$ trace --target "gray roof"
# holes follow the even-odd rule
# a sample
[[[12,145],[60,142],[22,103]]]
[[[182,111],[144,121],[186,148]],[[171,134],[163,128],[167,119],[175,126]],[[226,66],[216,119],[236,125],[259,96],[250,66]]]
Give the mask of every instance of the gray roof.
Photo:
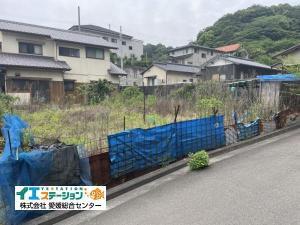
[[[191,48],[197,48],[201,49],[210,50],[216,52],[222,52],[216,49],[204,46],[196,45],[198,44],[189,43],[189,44],[182,46],[174,48],[168,51],[168,52],[172,52],[183,49],[189,48],[193,47]]]
[[[5,31],[21,32],[23,33],[34,34],[38,35],[47,36],[55,40],[71,42],[84,44],[104,47],[109,48],[117,48],[113,46],[108,42],[102,38],[98,36],[74,31],[59,29],[42,26],[35,25],[23,23],[4,20],[0,20],[0,30]]]
[[[218,56],[214,58],[213,58],[203,65],[204,66],[206,65],[211,66],[207,64],[216,60],[220,59],[224,59],[225,60],[234,63],[232,64],[245,65],[255,67],[270,69],[271,69],[271,67],[267,65],[259,63],[249,59],[247,59],[235,57],[224,55],[222,56]],[[213,66],[215,65],[210,65]]]
[[[300,49],[300,44],[293,46],[276,54],[272,56],[274,57],[272,58],[274,58],[281,55],[286,55],[296,50]]]
[[[63,61],[57,61],[53,59],[55,58],[49,57],[40,56],[26,55],[20,54],[4,53],[0,53],[0,66],[6,66],[11,67],[9,66],[18,67],[19,67],[41,68],[59,70],[71,70],[71,69],[67,63]]]
[[[86,32],[95,34],[100,35],[105,35],[120,36],[120,32],[114,31],[109,29],[94,25],[80,25],[80,28],[81,32]],[[68,30],[79,31],[79,29],[78,25],[74,25]],[[129,35],[125,34],[122,34],[122,37],[125,38],[132,39],[133,37]]]
[[[271,67],[267,65],[259,63],[260,62],[256,62],[252,60],[240,58],[234,57],[225,57],[225,59],[235,64],[239,64],[251,66],[256,67],[271,69]]]
[[[199,67],[195,66],[185,65],[181,64],[165,63],[155,63],[143,72],[144,73],[148,70],[153,66],[156,66],[166,71],[171,71],[184,73],[188,73],[195,74],[199,72]]]
[[[127,73],[116,65],[112,63],[110,63],[110,69],[108,70],[110,74],[115,75],[122,75],[126,76],[127,74]]]

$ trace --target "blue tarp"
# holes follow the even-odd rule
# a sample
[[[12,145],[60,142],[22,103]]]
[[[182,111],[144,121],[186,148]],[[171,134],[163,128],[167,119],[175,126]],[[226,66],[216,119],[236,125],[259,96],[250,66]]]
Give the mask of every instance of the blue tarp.
[[[28,124],[17,116],[13,115],[5,115],[3,118],[4,125],[2,129],[2,133],[5,139],[5,146],[3,154],[0,159],[0,189],[3,200],[6,206],[6,217],[5,219],[7,224],[19,224],[26,218],[30,218],[41,214],[42,213],[31,211],[15,211],[14,208],[15,201],[14,200],[14,187],[18,185],[39,185],[43,179],[48,174],[51,167],[52,159],[52,151],[33,151],[29,153],[21,152],[21,146],[23,130],[28,127]],[[19,150],[18,160],[16,160],[16,150]]]
[[[195,152],[201,150],[208,150],[217,148],[221,146],[225,145],[224,122],[223,116],[211,116],[211,117],[186,121],[169,124],[148,129],[135,129],[129,130],[108,136],[110,164],[110,172],[112,177],[117,177],[124,174],[163,164],[163,163],[173,161],[186,155],[191,152]]]
[[[14,188],[16,186],[32,186],[47,185],[49,177],[55,178],[52,185],[90,185],[90,170],[88,158],[80,159],[75,147],[73,145],[73,149],[63,149],[52,150],[54,149],[41,150],[37,149],[30,152],[22,152],[22,137],[24,128],[28,128],[28,124],[15,115],[5,115],[3,119],[4,125],[2,132],[5,139],[5,147],[4,152],[0,160],[0,194],[6,206],[5,219],[7,224],[20,224],[26,219],[30,219],[45,213],[44,211],[15,211]],[[16,157],[16,149],[19,149],[18,157]],[[65,163],[65,161],[69,161],[69,163]]]
[[[260,121],[259,119],[258,119],[254,121],[246,124],[240,123],[237,124],[238,132],[238,140],[240,141],[248,139],[259,135],[260,133],[259,125]]]
[[[275,75],[263,75],[257,76],[257,80],[258,79],[261,81],[296,81],[300,80],[299,76],[298,76],[294,74],[277,74]]]

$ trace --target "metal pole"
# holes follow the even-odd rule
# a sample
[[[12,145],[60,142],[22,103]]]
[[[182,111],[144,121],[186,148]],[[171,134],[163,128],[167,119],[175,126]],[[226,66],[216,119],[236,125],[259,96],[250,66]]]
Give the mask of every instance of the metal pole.
[[[121,64],[121,68],[123,71],[123,54],[122,39],[122,26],[120,26],[120,52]]]
[[[81,31],[81,27],[80,18],[80,6],[78,6],[78,31]]]
[[[144,76],[143,78],[143,119],[145,124],[146,120],[146,102],[145,89],[144,80]]]
[[[126,129],[126,117],[124,116],[123,123],[123,127],[125,131]]]
[[[7,134],[8,132],[8,137],[10,150],[10,154],[12,155],[12,148],[11,144],[10,133],[8,129]]]

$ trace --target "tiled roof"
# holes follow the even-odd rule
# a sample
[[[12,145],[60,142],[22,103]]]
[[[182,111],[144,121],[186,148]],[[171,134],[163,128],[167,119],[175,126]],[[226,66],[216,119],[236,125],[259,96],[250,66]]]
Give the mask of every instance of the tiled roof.
[[[241,47],[240,44],[231,44],[233,45],[222,46],[215,49],[226,53],[234,52],[236,51]]]
[[[166,71],[172,71],[177,72],[188,73],[195,74],[199,72],[199,67],[195,66],[184,65],[182,64],[164,63],[155,63],[150,67],[155,66],[156,66]],[[149,67],[148,69],[143,72],[144,73],[149,69],[151,68]]]
[[[104,47],[109,48],[116,48],[102,38],[98,36],[90,34],[82,33],[74,31],[59,29],[42,26],[35,25],[23,23],[4,20],[0,20],[0,30],[5,31],[10,31],[19,32],[38,35],[47,36],[55,40],[71,42],[84,44]]]
[[[100,35],[107,35],[120,36],[120,32],[114,31],[109,29],[94,25],[80,25],[80,29],[82,32],[86,32],[95,34]],[[68,30],[78,31],[79,29],[78,25],[74,25]],[[125,38],[132,39],[133,37],[129,35],[123,34],[121,35]]]
[[[71,70],[71,69],[67,63],[63,61],[57,61],[53,59],[55,58],[50,57],[38,56],[28,55],[18,54],[4,53],[0,53],[0,66],[9,66],[20,67],[41,68],[59,70]]]
[[[113,75],[125,75],[123,76],[127,75],[127,73],[116,65],[112,63],[110,63],[110,66],[109,73]]]

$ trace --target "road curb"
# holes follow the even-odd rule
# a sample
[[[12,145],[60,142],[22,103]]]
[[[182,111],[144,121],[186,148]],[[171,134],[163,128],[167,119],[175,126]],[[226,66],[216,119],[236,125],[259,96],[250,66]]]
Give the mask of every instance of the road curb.
[[[184,168],[187,164],[187,159],[183,159],[164,167],[156,170],[142,176],[126,182],[122,184],[107,191],[107,200],[110,200],[139,187],[148,183],[182,168]],[[232,145],[223,147],[215,150],[209,151],[208,153],[210,157],[215,157],[219,155],[224,154],[249,145],[260,142],[265,140],[300,128],[300,123],[266,134],[261,135]],[[45,215],[29,221],[23,224],[28,225],[36,224],[47,225],[56,223],[68,218],[83,211],[55,211]]]

